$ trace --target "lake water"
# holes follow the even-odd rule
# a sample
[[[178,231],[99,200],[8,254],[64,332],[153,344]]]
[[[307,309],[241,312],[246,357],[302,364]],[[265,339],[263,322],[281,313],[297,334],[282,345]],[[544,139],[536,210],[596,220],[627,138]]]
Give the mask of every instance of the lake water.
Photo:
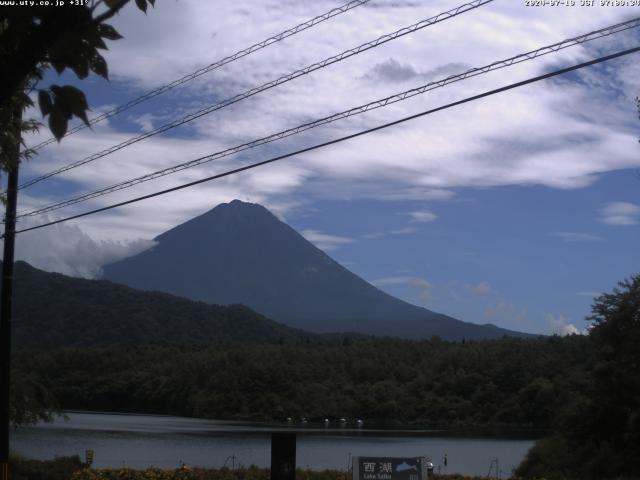
[[[238,465],[268,467],[270,460],[270,434],[274,431],[292,431],[297,433],[297,464],[299,468],[324,469],[347,469],[351,456],[428,456],[442,472],[487,475],[492,461],[497,458],[503,477],[507,477],[533,444],[533,439],[514,438],[460,437],[446,432],[420,429],[395,430],[331,426],[327,428],[320,426],[244,423],[164,416],[116,414],[81,412],[67,412],[68,421],[59,420],[52,424],[44,424],[16,429],[11,433],[11,449],[30,458],[47,459],[57,456],[78,454],[82,459],[87,448],[95,451],[94,467],[147,467],[176,468],[183,462],[190,466],[215,467]],[[445,453],[448,459],[448,466],[442,464]]]

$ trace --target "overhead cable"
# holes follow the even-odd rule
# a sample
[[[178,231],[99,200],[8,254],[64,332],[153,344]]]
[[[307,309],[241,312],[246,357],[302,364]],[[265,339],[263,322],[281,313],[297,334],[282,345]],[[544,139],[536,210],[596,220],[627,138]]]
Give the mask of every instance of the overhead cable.
[[[530,84],[574,71],[583,68],[634,53],[640,52],[640,46],[622,51],[548,73],[492,90],[435,108],[428,110],[368,129],[282,155],[210,176],[174,187],[89,211],[38,225],[18,230],[14,233],[22,233],[61,223],[99,213],[173,192],[263,166],[288,158],[339,143],[378,131],[437,112]]]
[[[331,18],[367,3],[372,0],[352,0],[345,4],[284,31],[259,42],[186,75],[165,85],[156,88],[140,96],[101,114],[89,120],[89,125],[82,123],[68,131],[64,136],[68,136],[111,117],[119,114],[145,101],[155,97],[225,65],[251,54],[264,48],[310,28]],[[52,137],[30,148],[35,151],[39,150],[52,143],[57,141]]]
[[[144,133],[104,150],[30,180],[20,185],[19,189],[25,188],[54,176],[94,161],[150,137],[154,136],[190,122],[196,119],[246,99],[266,90],[270,89],[363,52],[424,28],[457,16],[495,0],[475,0],[465,4],[391,33],[383,35],[374,40],[288,74],[215,104],[208,106],[148,132]]]
[[[640,18],[631,20],[604,28],[515,56],[480,67],[470,69],[462,73],[451,75],[443,79],[430,82],[424,85],[325,117],[245,143],[173,166],[140,176],[39,208],[18,214],[17,218],[40,215],[46,213],[137,185],[141,183],[168,175],[269,143],[303,132],[307,130],[393,104],[444,86],[483,74],[534,59],[572,46],[577,45],[630,29],[640,27]]]

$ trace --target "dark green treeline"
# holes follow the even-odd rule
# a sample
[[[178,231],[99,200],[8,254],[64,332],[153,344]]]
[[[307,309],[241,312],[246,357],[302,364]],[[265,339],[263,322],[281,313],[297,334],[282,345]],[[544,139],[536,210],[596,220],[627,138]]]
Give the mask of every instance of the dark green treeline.
[[[15,361],[18,376],[22,370],[36,376],[58,399],[64,408],[156,413],[227,419],[265,420],[343,418],[361,418],[369,421],[449,427],[481,425],[505,425],[549,428],[556,411],[585,389],[586,375],[592,357],[586,337],[572,336],[457,343],[444,342],[438,339],[416,342],[391,339],[351,340],[329,344],[218,344],[207,346],[187,346],[155,345],[63,350],[33,354],[20,354]]]

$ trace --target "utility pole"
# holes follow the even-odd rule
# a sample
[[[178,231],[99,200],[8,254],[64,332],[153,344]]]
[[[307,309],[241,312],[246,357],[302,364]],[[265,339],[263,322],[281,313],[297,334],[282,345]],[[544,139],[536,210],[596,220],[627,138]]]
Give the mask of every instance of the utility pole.
[[[9,464],[10,398],[11,339],[11,325],[14,257],[16,214],[21,131],[22,115],[22,110],[19,106],[14,113],[13,125],[16,141],[15,149],[8,154],[13,158],[6,158],[7,171],[8,179],[6,205],[4,222],[5,226],[1,289],[0,296],[1,305],[0,310],[0,480],[9,480]]]

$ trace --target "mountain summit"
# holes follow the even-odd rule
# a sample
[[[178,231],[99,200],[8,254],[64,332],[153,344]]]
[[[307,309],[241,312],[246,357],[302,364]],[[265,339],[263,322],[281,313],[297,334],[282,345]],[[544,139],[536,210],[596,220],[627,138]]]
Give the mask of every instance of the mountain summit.
[[[520,334],[493,326],[467,323],[406,303],[383,292],[340,265],[260,205],[235,200],[223,204],[156,237],[157,245],[139,254],[104,267],[103,279],[146,290],[156,290],[213,304],[243,304],[273,319],[295,327],[316,332],[342,332],[349,331],[409,338],[428,338],[436,334],[445,339],[478,339]]]

